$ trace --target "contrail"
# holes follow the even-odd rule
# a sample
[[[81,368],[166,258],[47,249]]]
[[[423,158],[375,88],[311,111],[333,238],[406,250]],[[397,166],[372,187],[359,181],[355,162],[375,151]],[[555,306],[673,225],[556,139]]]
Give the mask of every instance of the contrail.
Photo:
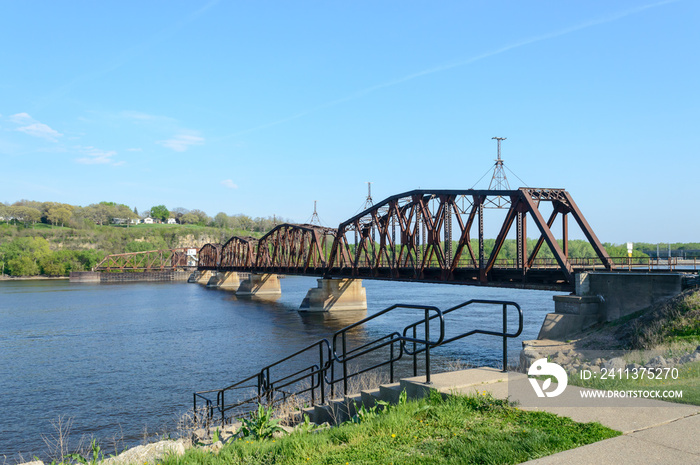
[[[390,87],[421,77],[472,64],[479,61],[525,46],[539,42],[552,39],[595,26],[615,21],[634,14],[653,8],[680,1],[681,0],[666,0],[633,8],[601,18],[584,22],[576,25],[541,35],[518,41],[467,59],[463,59],[449,62],[360,90],[341,98],[324,103],[312,108],[278,120],[248,129],[217,139],[221,140],[239,136],[288,122],[318,111],[360,98],[382,89]]]

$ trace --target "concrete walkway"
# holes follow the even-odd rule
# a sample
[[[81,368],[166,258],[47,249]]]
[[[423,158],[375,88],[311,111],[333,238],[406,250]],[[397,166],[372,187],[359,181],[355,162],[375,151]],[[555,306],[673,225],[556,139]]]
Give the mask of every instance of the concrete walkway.
[[[700,464],[700,406],[681,404],[648,399],[615,399],[613,405],[604,405],[609,399],[582,398],[581,391],[592,390],[569,385],[561,395],[555,398],[538,399],[525,374],[512,373],[508,374],[489,368],[478,368],[467,370],[433,375],[430,387],[424,384],[425,377],[403,379],[400,384],[410,393],[422,389],[433,388],[446,393],[456,392],[465,394],[489,392],[495,397],[519,402],[522,410],[541,410],[572,418],[578,422],[598,422],[608,427],[623,432],[621,436],[526,462],[539,465],[588,464],[612,463],[619,464]]]

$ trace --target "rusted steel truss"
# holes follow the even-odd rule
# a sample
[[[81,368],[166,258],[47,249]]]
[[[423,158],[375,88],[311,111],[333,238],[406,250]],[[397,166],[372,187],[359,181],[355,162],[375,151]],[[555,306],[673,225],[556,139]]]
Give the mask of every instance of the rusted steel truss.
[[[199,252],[199,269],[206,270],[216,270],[219,266],[221,261],[221,257],[222,245],[217,243],[208,243],[201,248]]]
[[[508,191],[470,190],[416,190],[390,197],[340,224],[329,260],[328,276],[340,276],[408,280],[454,282],[481,284],[499,283],[532,287],[537,283],[542,283],[544,287],[572,284],[575,269],[568,257],[568,231],[567,214],[574,217],[598,256],[604,269],[612,269],[612,262],[568,192],[562,189],[540,189],[522,188]],[[490,254],[485,254],[484,209],[503,200],[508,207]],[[515,223],[516,260],[499,260],[499,255]],[[532,252],[528,256],[527,243],[527,223],[528,215],[539,231],[540,236]],[[558,215],[562,215],[561,247],[551,229]],[[537,256],[544,244],[552,253],[554,260],[538,260]],[[542,218],[541,207],[550,202],[551,214],[547,222]]]
[[[308,224],[289,224],[285,223],[277,226],[259,240],[253,270],[263,272],[276,272],[294,274],[312,274],[317,275],[325,273],[327,266],[327,258],[330,252],[331,245],[335,239],[336,231],[335,229]]]
[[[220,268],[223,270],[235,268],[252,268],[255,264],[258,239],[251,237],[244,237],[232,236],[223,246],[221,250]]]
[[[191,248],[177,248],[173,249],[158,250],[108,255],[92,269],[95,271],[160,271],[182,269],[190,267],[187,251]]]
[[[200,250],[200,268],[213,267],[224,270],[302,274],[330,277],[349,277],[549,288],[572,287],[576,263],[568,258],[568,215],[574,218],[598,256],[600,266],[609,270],[613,268],[612,261],[568,192],[562,189],[521,188],[516,190],[416,190],[389,197],[342,223],[335,229],[306,224],[281,224],[260,239],[232,237],[223,247],[209,244]],[[516,258],[509,260],[497,258],[515,227]],[[486,224],[485,209],[505,204],[497,224]],[[540,235],[532,251],[528,251],[527,242],[528,216]],[[500,230],[487,257],[484,228]],[[562,228],[558,240],[551,229],[560,214]],[[537,256],[545,245],[554,258],[541,259]],[[545,222],[543,211],[550,214]]]

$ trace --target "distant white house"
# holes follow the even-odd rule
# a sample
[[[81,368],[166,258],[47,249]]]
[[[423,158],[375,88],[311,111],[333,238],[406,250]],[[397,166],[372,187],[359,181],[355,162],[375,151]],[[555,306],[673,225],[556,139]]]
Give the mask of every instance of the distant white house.
[[[177,224],[177,220],[176,219],[171,217],[172,218],[168,218],[167,223],[168,224]]]
[[[112,218],[112,224],[122,225],[123,224],[137,224],[140,222],[139,221],[135,219],[121,218]]]
[[[144,224],[154,224],[154,219],[150,217],[146,217],[148,218],[144,218],[143,221]]]

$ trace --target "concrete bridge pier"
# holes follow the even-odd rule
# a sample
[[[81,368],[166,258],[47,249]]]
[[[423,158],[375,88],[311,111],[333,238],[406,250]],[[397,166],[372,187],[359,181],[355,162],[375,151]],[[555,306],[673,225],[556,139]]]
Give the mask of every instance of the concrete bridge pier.
[[[251,273],[248,279],[241,282],[236,294],[238,296],[277,296],[281,295],[281,289],[279,279],[277,274],[257,274]]]
[[[366,290],[362,285],[362,280],[358,279],[318,279],[318,287],[309,290],[300,307],[300,311],[317,312],[325,312],[343,310],[367,310]]]
[[[216,272],[213,272],[210,278],[206,283],[207,288],[218,288],[225,277],[223,272],[214,271]]]
[[[199,277],[196,278],[195,282],[199,284],[207,285],[213,274],[211,270],[205,270],[200,273]]]
[[[218,284],[218,288],[222,289],[235,292],[240,288],[241,283],[238,272],[226,272],[220,273],[221,277]]]

